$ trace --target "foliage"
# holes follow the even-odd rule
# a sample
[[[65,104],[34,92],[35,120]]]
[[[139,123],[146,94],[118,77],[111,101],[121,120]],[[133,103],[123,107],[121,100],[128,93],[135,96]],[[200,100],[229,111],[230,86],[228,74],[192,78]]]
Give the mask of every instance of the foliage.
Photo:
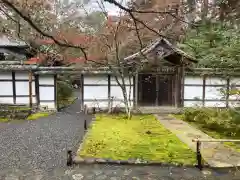
[[[150,115],[133,115],[131,120],[126,119],[124,115],[110,115],[100,114],[96,116],[96,121],[92,125],[85,141],[84,140],[83,149],[79,153],[80,156],[85,157],[108,158],[116,160],[124,160],[133,159],[148,160],[164,162],[187,164],[193,164],[195,161],[195,156],[193,152],[174,135],[163,127],[154,116]]]
[[[66,77],[62,77],[62,78],[57,80],[57,101],[60,106],[65,104],[68,103],[69,99],[71,99],[73,96],[74,91],[72,85],[72,81],[70,80]]]
[[[186,108],[183,114],[177,117],[185,121],[189,122],[196,126],[206,133],[215,138],[223,138],[236,139],[240,139],[240,115],[238,111],[230,109],[224,109],[204,108]],[[240,144],[238,144],[226,143],[236,148],[240,151]]]
[[[27,120],[36,120],[40,118],[49,116],[50,113],[46,112],[39,112],[32,114],[29,116],[28,116]]]
[[[198,67],[234,67],[239,66],[240,62],[240,29],[230,26],[225,25],[218,23],[214,23],[208,22],[210,23],[203,23],[196,28],[190,30],[187,34],[185,39],[183,43],[178,45],[190,54],[196,57],[199,61]]]

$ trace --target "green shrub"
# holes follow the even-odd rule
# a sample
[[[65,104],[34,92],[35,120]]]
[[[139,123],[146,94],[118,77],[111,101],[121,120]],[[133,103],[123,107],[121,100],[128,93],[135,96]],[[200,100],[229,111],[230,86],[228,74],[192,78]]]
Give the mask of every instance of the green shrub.
[[[57,99],[59,104],[64,104],[64,102],[68,101],[73,95],[74,90],[73,89],[71,82],[72,81],[62,80],[58,80],[57,83]]]

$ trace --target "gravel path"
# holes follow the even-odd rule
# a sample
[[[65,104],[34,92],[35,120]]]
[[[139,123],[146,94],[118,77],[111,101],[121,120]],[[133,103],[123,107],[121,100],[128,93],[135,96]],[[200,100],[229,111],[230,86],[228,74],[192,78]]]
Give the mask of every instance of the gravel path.
[[[55,168],[58,168],[66,166],[66,151],[70,149],[77,148],[84,134],[84,119],[87,119],[89,123],[92,117],[86,116],[79,112],[80,108],[79,109],[80,102],[77,100],[74,104],[58,113],[54,115],[34,121],[14,122],[7,124],[0,124],[0,172],[6,171],[14,169],[18,170],[18,169],[22,172],[34,171],[35,170],[46,171],[50,171]]]

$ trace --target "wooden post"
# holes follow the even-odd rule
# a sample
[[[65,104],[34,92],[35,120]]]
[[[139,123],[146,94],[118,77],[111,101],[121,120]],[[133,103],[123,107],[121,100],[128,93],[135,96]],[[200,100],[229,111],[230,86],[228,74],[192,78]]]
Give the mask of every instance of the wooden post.
[[[138,104],[138,73],[136,73],[134,80],[134,108],[137,108]]]
[[[159,79],[159,74],[156,74],[156,93],[155,106],[158,106],[159,104],[159,81],[160,77]]]
[[[84,109],[84,102],[83,100],[84,96],[83,98],[84,94],[84,81],[83,83],[84,79],[83,74],[81,74],[80,77],[80,93],[79,97],[80,101],[80,110],[83,111]]]
[[[203,90],[202,99],[202,103],[203,107],[205,107],[205,103],[206,89],[206,77],[204,74],[203,79]]]
[[[175,82],[175,107],[178,107],[179,99],[179,67],[176,67],[176,71]]]
[[[230,107],[229,106],[229,98],[230,84],[230,78],[227,78],[227,83],[226,87],[227,85],[226,90],[226,108]]]
[[[29,71],[29,106],[32,107],[32,75],[33,75],[32,71]]]

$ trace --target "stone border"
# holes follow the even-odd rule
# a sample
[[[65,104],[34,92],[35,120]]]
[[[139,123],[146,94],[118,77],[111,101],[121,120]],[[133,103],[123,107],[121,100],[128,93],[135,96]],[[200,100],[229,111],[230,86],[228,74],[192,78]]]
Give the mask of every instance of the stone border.
[[[77,165],[86,164],[99,164],[116,165],[127,165],[144,166],[163,166],[168,167],[172,166],[177,167],[183,167],[188,168],[197,167],[197,165],[188,165],[180,164],[166,163],[162,162],[146,161],[141,161],[137,159],[138,160],[116,160],[100,158],[83,158],[76,156],[73,160],[73,164]],[[207,165],[203,167],[205,168],[209,168],[209,166]]]

